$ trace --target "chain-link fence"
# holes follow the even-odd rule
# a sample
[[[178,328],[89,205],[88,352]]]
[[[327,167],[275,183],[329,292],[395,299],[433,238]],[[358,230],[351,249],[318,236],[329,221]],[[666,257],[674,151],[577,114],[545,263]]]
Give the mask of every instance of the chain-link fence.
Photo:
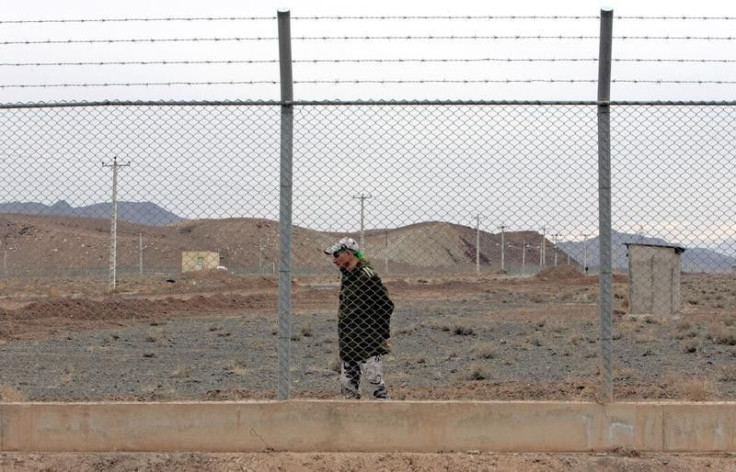
[[[287,368],[293,396],[335,398],[342,390],[354,395],[358,371],[369,389],[394,398],[592,398],[599,382],[599,312],[598,161],[596,103],[406,103],[307,103],[294,105],[290,320],[288,339],[277,325],[279,254],[280,141],[279,103],[53,105],[5,107],[0,112],[0,177],[3,267],[0,281],[3,397],[36,400],[222,398],[275,397],[277,378]],[[619,398],[714,397],[732,399],[736,389],[732,363],[736,334],[734,179],[734,104],[613,103],[611,107],[612,230],[614,379]],[[276,345],[288,341],[289,363],[277,363]]]

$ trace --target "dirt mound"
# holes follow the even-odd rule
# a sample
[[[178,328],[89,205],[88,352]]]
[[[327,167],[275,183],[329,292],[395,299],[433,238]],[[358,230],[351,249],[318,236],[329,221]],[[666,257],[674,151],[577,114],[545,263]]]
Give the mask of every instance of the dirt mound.
[[[218,293],[210,296],[196,295],[189,298],[171,297],[160,299],[125,298],[113,297],[101,300],[93,300],[81,298],[63,298],[31,303],[16,310],[0,311],[0,339],[22,338],[60,330],[77,331],[112,325],[120,326],[128,322],[144,321],[191,314],[197,315],[220,314],[224,311],[256,310],[269,309],[276,306],[276,296],[267,294],[256,294],[246,295]]]
[[[582,273],[577,270],[573,265],[561,265],[559,266],[546,268],[535,275],[535,278],[541,280],[554,280],[577,279],[585,277]]]

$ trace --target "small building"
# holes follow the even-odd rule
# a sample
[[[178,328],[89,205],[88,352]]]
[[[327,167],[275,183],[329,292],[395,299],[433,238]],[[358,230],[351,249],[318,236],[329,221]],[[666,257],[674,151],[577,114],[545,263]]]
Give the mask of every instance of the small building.
[[[220,257],[219,252],[201,251],[182,251],[182,273],[203,270],[216,269],[220,264]]]
[[[678,246],[627,243],[629,287],[629,314],[646,314],[670,316],[674,315],[680,310],[680,291],[681,255],[686,249]]]

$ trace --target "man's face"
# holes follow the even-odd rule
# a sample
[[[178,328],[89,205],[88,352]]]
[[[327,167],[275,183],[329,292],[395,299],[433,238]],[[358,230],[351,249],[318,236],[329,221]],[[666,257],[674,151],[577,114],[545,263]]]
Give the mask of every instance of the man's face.
[[[353,260],[355,257],[351,252],[344,249],[333,253],[333,264],[339,268],[346,269],[350,269],[352,266]]]

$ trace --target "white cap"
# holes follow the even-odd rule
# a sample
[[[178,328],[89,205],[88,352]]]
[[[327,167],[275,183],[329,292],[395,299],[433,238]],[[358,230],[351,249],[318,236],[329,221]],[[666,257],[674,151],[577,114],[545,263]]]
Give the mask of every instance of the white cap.
[[[329,254],[331,255],[341,250],[349,250],[355,253],[359,251],[359,245],[354,239],[347,237],[341,239],[337,242],[328,248],[324,249],[325,254]]]

